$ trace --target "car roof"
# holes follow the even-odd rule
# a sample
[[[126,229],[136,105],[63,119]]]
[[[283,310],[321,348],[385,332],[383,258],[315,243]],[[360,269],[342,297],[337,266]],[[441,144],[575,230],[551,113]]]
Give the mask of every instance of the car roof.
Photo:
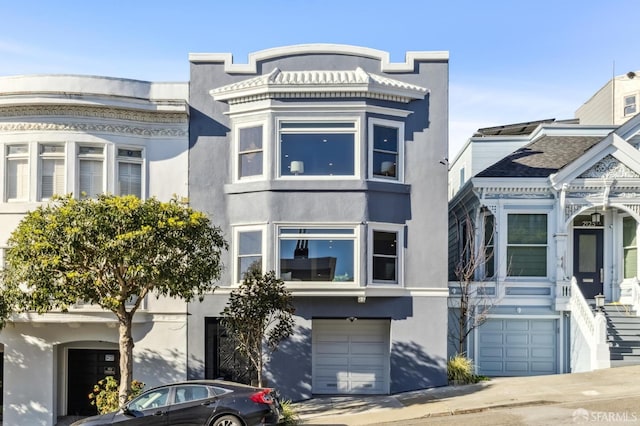
[[[159,388],[186,385],[200,385],[213,386],[238,390],[259,390],[260,388],[255,387],[235,382],[221,380],[202,379],[190,380],[175,382],[159,385],[147,390],[151,390]]]

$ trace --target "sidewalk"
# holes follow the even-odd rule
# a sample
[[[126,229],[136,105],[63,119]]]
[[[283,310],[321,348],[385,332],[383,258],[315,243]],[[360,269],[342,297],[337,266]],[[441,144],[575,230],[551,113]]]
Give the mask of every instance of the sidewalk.
[[[490,408],[498,408],[553,404],[571,402],[584,402],[584,408],[588,408],[591,400],[621,396],[640,395],[640,365],[599,370],[594,372],[556,375],[523,377],[495,378],[489,381],[471,385],[457,386],[450,386],[391,395],[358,397],[322,397],[292,404],[304,424],[341,425],[364,425],[391,422],[427,417],[444,416],[484,411]]]

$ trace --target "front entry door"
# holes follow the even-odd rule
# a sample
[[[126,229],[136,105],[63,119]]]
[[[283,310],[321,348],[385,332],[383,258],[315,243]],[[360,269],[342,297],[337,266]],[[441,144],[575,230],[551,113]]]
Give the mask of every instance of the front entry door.
[[[575,277],[578,285],[583,294],[586,299],[593,299],[595,295],[603,294],[603,229],[574,229],[574,257],[573,268]]]
[[[97,408],[91,404],[88,395],[92,390],[94,386],[98,381],[103,379],[108,376],[113,376],[119,381],[119,351],[116,349],[112,350],[90,349],[68,349],[68,394],[67,415],[93,415],[97,414]]]

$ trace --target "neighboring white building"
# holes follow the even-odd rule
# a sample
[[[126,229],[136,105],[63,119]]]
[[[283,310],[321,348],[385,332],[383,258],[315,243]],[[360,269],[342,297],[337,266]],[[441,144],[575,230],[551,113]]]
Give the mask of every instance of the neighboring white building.
[[[640,71],[631,71],[622,75],[616,76],[610,80],[601,88],[588,100],[576,110],[575,117],[579,119],[580,123],[588,125],[595,124],[607,124],[620,125],[624,123],[640,111]]]
[[[532,375],[584,371],[620,364],[640,363],[639,325],[634,319],[640,311],[640,286],[638,282],[638,224],[640,217],[640,116],[636,116],[621,126],[585,125],[558,123],[541,124],[528,135],[525,144],[472,176],[453,197],[449,204],[451,307],[455,310],[457,281],[451,266],[461,258],[461,228],[467,215],[473,221],[476,248],[492,255],[476,273],[473,296],[483,306],[490,306],[486,322],[471,333],[466,352],[475,361],[479,374],[498,376]],[[607,303],[603,314],[593,312],[590,307],[600,293]],[[624,323],[616,322],[616,315],[624,315]]]
[[[0,253],[4,251],[9,235],[27,212],[48,201],[53,194],[86,193],[92,196],[99,193],[134,194],[142,198],[153,196],[168,201],[174,194],[187,197],[188,147],[188,83],[154,83],[114,78],[62,75],[1,77],[0,80],[0,208]],[[67,312],[15,316],[0,333],[0,346],[4,358],[3,397],[3,425],[54,425],[60,415],[83,413],[89,408],[87,394],[97,380],[118,370],[118,333],[115,315],[92,306],[77,306]],[[186,377],[187,312],[185,303],[150,296],[134,319],[134,376],[150,386]]]

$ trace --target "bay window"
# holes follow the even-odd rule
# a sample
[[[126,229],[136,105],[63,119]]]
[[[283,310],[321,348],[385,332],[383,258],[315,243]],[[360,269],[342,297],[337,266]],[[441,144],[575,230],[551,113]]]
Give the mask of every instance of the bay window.
[[[356,176],[356,125],[355,121],[345,122],[338,121],[332,122],[310,122],[284,121],[279,123],[280,176]]]
[[[279,261],[279,277],[285,281],[306,281],[353,282],[355,270],[355,254],[356,232],[354,228],[284,227],[278,227]]]
[[[5,179],[6,185],[6,201],[21,200],[27,200],[29,195],[29,149],[27,144],[22,145],[9,145],[6,149],[6,175]]]
[[[547,214],[508,214],[507,245],[507,275],[512,276],[543,277],[547,275]]]

